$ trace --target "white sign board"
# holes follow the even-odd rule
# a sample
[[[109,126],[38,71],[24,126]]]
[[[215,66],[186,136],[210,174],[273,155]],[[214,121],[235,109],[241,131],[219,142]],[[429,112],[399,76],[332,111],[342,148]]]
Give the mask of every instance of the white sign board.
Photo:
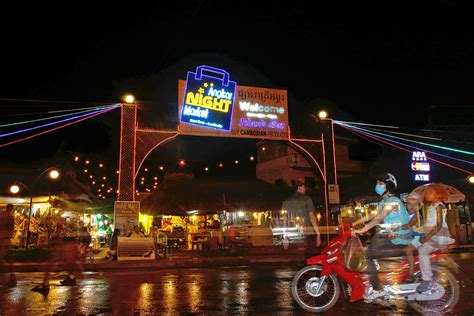
[[[136,201],[116,201],[114,205],[114,227],[120,229],[121,236],[127,232],[131,232],[134,226],[138,224],[139,220],[140,202]]]
[[[339,187],[337,184],[328,184],[328,194],[329,204],[340,204]]]
[[[117,252],[117,260],[153,260],[156,258],[156,254],[154,240],[152,237],[123,237],[118,237]]]

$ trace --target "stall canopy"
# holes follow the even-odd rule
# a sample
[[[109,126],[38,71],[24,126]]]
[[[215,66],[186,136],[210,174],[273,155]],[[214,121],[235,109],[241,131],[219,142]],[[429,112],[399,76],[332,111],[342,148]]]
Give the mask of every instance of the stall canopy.
[[[83,193],[79,196],[75,195],[61,195],[53,200],[52,203],[53,207],[65,209],[66,210],[78,212],[90,214],[109,213],[113,213],[114,203],[113,199],[110,199],[94,202],[87,198],[83,198]]]
[[[179,177],[165,180],[161,186],[141,202],[141,210],[151,214],[178,215],[186,215],[188,211],[199,210],[199,214],[206,213],[218,213],[222,211],[255,210],[265,211],[270,210],[280,210],[283,201],[290,196],[292,192],[289,188],[270,184],[255,179],[245,180],[219,180],[197,179],[186,177]]]

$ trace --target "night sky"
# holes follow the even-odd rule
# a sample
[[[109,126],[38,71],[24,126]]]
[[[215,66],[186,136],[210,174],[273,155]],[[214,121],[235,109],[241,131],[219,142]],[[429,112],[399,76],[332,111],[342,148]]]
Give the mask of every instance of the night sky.
[[[462,123],[471,126],[474,101],[472,77],[474,73],[474,24],[472,20],[472,6],[460,1],[431,1],[416,4],[386,1],[375,4],[348,4],[336,1],[324,5],[294,1],[202,1],[155,1],[141,5],[129,3],[125,5],[88,3],[72,4],[15,4],[4,11],[0,24],[2,30],[0,104],[2,110],[1,123],[12,119],[6,115],[69,108],[84,105],[119,102],[122,94],[131,90],[143,102],[148,126],[171,127],[176,109],[176,80],[185,78],[186,72],[203,63],[226,69],[239,84],[289,90],[290,125],[298,125],[320,107],[327,105],[339,119],[426,129],[431,116],[431,127]],[[59,148],[73,152],[88,153],[116,152],[119,115],[117,110],[79,125],[0,149],[0,162],[9,164],[13,162],[28,163],[53,156]],[[244,142],[240,150],[233,150],[229,140],[209,140],[228,149],[228,155],[247,155],[254,143]],[[66,103],[13,101],[7,99],[62,101]],[[193,145],[182,151],[188,156]]]

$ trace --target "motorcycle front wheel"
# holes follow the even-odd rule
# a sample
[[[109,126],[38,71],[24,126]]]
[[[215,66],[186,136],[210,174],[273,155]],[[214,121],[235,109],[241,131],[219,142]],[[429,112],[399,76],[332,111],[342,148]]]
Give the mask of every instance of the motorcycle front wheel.
[[[432,281],[437,283],[441,285],[445,290],[445,294],[441,298],[437,300],[417,301],[412,301],[410,302],[413,308],[421,313],[443,313],[450,312],[454,308],[457,303],[459,299],[460,293],[459,285],[456,279],[451,272],[445,269],[437,268],[432,267],[433,275]]]
[[[318,265],[312,265],[303,268],[296,274],[291,285],[291,289],[293,297],[300,307],[307,311],[320,313],[328,310],[336,304],[340,294],[340,287],[337,279],[334,274],[329,275],[324,278],[321,274],[322,267]]]

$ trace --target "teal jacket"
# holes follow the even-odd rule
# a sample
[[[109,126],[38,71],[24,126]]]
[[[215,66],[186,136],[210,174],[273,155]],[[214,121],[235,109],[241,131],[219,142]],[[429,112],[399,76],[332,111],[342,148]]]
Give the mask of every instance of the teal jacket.
[[[382,210],[386,207],[391,207],[395,210],[392,211],[384,218],[382,223],[386,224],[397,225],[401,226],[407,224],[410,219],[408,212],[405,207],[404,203],[396,196],[391,196],[385,200],[381,201],[378,206],[378,210]],[[412,238],[412,230],[410,227],[409,229],[394,231],[397,237],[389,240],[396,245],[408,245]]]

